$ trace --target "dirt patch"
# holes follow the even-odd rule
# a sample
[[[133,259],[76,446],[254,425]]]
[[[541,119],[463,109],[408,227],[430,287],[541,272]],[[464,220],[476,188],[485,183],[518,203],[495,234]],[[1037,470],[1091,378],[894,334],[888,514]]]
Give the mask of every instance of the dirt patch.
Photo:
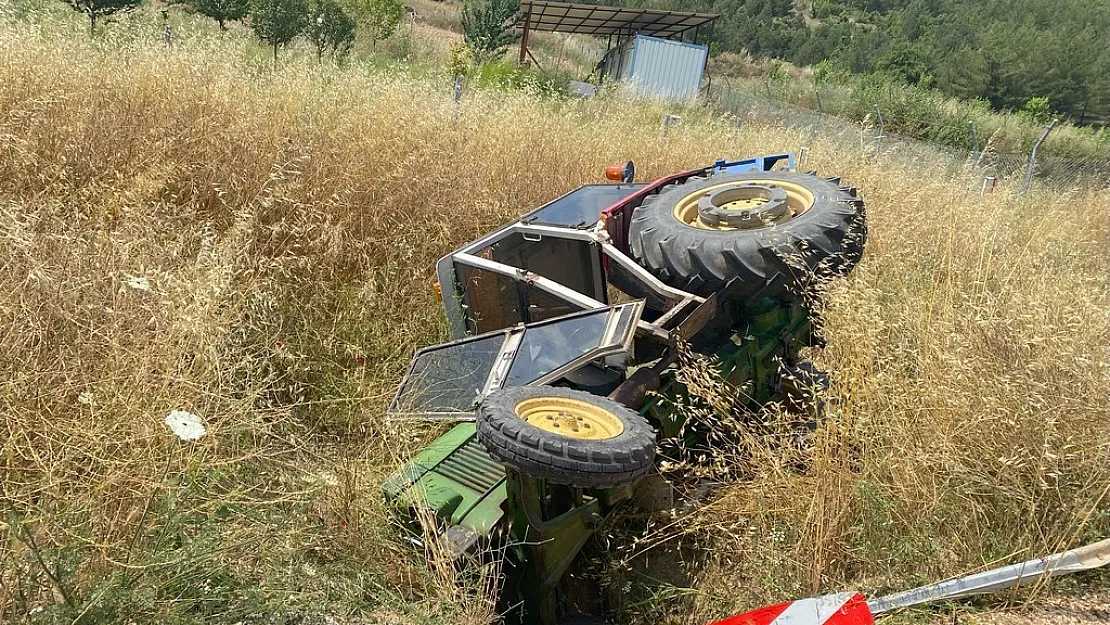
[[[938,625],[942,623],[958,623],[962,625],[1085,625],[1099,623],[1110,623],[1110,590],[1105,593],[1077,598],[1050,598],[1039,600],[1034,604],[1020,605],[988,613],[961,615],[957,617],[950,615],[936,618],[932,622]]]

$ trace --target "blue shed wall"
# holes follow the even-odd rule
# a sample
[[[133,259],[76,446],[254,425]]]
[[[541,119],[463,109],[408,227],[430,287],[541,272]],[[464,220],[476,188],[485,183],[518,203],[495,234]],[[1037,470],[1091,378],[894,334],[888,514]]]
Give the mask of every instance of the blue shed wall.
[[[630,48],[623,53],[632,55],[627,72],[621,72],[621,77],[628,81],[633,91],[640,95],[670,100],[689,100],[695,98],[699,90],[708,54],[709,47],[640,35],[635,37]]]

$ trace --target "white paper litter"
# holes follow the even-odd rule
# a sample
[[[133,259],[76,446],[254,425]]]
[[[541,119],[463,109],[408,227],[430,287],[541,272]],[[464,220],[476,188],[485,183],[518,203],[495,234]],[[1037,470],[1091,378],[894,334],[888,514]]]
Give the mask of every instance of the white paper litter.
[[[201,419],[198,415],[182,410],[174,410],[166,417],[165,422],[170,428],[174,434],[184,441],[195,441],[206,435],[206,430],[202,423]]]
[[[142,277],[138,277],[129,275],[123,280],[124,284],[133,289],[146,292],[151,292],[151,285],[148,279]]]

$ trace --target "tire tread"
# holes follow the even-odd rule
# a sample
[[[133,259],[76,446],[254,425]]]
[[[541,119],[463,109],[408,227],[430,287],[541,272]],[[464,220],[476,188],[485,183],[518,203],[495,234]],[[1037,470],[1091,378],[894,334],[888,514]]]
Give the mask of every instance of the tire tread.
[[[866,233],[864,204],[855,187],[843,186],[839,177],[823,178],[813,173],[762,172],[707,178],[695,177],[680,185],[666,185],[659,194],[647,197],[631,218],[629,237],[634,259],[666,284],[706,297],[730,287],[733,299],[746,300],[758,295],[791,299],[830,277],[848,273],[861,260]],[[747,179],[777,179],[803,185],[817,198],[810,210],[797,218],[769,228],[723,232],[697,229],[682,223],[674,216],[674,206],[683,198],[702,187],[729,181],[741,182]]]

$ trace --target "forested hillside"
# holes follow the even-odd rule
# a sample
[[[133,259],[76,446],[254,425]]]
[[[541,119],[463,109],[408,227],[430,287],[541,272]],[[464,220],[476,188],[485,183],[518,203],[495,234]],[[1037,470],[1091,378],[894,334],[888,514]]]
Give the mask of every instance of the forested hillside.
[[[1110,3],[1081,0],[613,0],[606,3],[721,13],[711,38],[722,51],[747,51],[754,56],[782,59],[801,65],[813,65],[828,59],[834,69],[860,74],[879,74],[914,85],[934,87],[951,96],[983,99],[999,110],[1022,108],[1033,97],[1048,98],[1051,109],[1079,124],[1110,123]]]

